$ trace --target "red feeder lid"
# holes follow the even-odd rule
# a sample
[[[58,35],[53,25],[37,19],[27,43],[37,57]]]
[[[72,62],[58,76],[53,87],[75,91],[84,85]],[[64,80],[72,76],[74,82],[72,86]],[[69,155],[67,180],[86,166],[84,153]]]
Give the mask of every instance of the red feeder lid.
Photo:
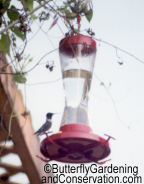
[[[83,44],[91,46],[95,48],[96,50],[96,43],[92,38],[92,37],[87,36],[79,34],[78,35],[74,35],[63,38],[60,42],[59,47],[60,47],[71,44]]]

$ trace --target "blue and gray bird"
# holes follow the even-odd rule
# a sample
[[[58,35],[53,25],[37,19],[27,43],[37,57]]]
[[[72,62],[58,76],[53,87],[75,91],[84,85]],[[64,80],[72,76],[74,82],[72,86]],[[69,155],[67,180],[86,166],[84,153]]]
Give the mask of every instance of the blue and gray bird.
[[[47,113],[46,116],[46,121],[42,126],[41,128],[37,130],[34,134],[35,134],[39,135],[37,136],[45,134],[51,127],[52,125],[52,116],[56,113]]]

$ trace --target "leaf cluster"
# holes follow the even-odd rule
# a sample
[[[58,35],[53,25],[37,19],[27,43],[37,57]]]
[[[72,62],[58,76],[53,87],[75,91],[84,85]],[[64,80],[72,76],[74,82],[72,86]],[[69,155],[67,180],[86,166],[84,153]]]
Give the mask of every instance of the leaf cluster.
[[[17,75],[14,75],[13,80],[18,83],[26,83],[27,80],[26,77],[27,74],[25,73],[23,73],[19,71],[15,74]],[[33,58],[29,58],[30,56],[29,54],[28,56],[24,56],[24,58],[20,58],[20,60],[23,59],[23,62],[21,67],[22,71],[29,63],[33,61]],[[17,59],[22,56],[18,55],[16,57]]]
[[[81,16],[85,16],[88,21],[90,22],[92,18],[93,14],[93,11],[91,3],[89,3],[84,0],[68,0],[65,2],[63,2],[63,6],[62,7],[58,7],[57,10],[58,11],[63,14],[66,18],[68,20],[73,20],[78,18],[76,17],[80,14]]]
[[[0,51],[9,56],[10,56],[10,48],[12,51],[14,56],[14,60],[10,62],[12,62],[17,74],[17,75],[14,76],[13,80],[14,80],[19,83],[25,83],[26,81],[25,75],[20,73],[19,71],[23,70],[25,66],[26,66],[24,57],[22,55],[24,51],[26,44],[26,36],[29,31],[31,31],[30,26],[30,19],[25,17],[25,16],[29,10],[30,12],[33,8],[33,4],[34,0],[19,0],[15,1],[7,0],[1,0],[0,3],[0,28],[6,27],[10,25],[16,21],[19,20],[19,22],[9,29],[2,34],[1,33],[0,42]],[[17,39],[18,37],[21,41],[25,41],[24,47],[20,53],[19,54],[19,50],[17,47]],[[30,59],[28,60],[31,60],[26,63],[28,63],[32,60]],[[20,64],[21,61],[21,66]]]
[[[18,0],[21,5],[21,9],[15,6],[17,4],[13,1],[9,0],[2,0],[4,1],[0,1],[0,27],[5,27],[11,24],[15,21],[19,19],[21,19],[20,23],[14,26],[9,30],[5,33],[2,34],[0,40],[0,51],[2,51],[4,53],[9,55],[9,51],[11,43],[11,38],[10,34],[14,34],[16,37],[14,38],[19,38],[23,41],[25,40],[26,36],[26,32],[29,31],[30,31],[29,28],[28,23],[25,22],[28,20],[22,20],[23,15],[25,15],[27,11],[29,11],[33,9],[33,0],[22,0],[20,1]],[[15,3],[15,5],[11,4],[14,3]]]

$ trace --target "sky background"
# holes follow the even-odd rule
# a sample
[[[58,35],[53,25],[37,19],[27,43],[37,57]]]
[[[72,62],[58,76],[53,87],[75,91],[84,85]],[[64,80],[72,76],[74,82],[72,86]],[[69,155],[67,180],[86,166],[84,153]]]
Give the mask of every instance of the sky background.
[[[90,25],[84,17],[82,20],[81,34],[86,34],[85,29],[91,28],[95,33],[95,38],[109,43],[130,53],[143,61],[143,63],[137,60],[131,56],[109,45],[102,42],[97,41],[97,52],[91,88],[89,96],[89,105],[88,109],[89,113],[91,127],[94,133],[104,138],[108,138],[104,134],[112,135],[116,140],[110,140],[111,153],[108,159],[113,159],[105,165],[113,164],[115,166],[125,166],[125,164],[131,166],[138,166],[138,175],[144,179],[144,156],[144,112],[144,82],[144,50],[144,0],[93,0],[93,17]],[[19,89],[21,89],[23,93],[27,108],[30,112],[32,118],[32,122],[35,132],[45,121],[45,117],[47,112],[61,113],[53,116],[53,124],[51,130],[55,133],[59,131],[62,116],[64,108],[65,102],[60,63],[58,50],[46,56],[35,69],[28,73],[26,87],[26,94],[24,90],[24,85],[19,85]],[[48,31],[48,30],[53,21],[52,17],[49,21],[44,22],[40,30],[40,24],[38,20],[32,24],[32,31],[28,36],[28,44],[26,48],[26,53],[33,57],[33,62],[30,63],[25,70],[26,72],[33,67],[44,55],[53,50],[58,48],[59,42],[67,31],[61,19],[58,20],[58,24]],[[45,67],[46,63],[54,60],[54,70],[52,73]],[[122,66],[117,62],[123,62]],[[100,85],[102,81],[105,86]],[[41,136],[41,140],[46,136]]]

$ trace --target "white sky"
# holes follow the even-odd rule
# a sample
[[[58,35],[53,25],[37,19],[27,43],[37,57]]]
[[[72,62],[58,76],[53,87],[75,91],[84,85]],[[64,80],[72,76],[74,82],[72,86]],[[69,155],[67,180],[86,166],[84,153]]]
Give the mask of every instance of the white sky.
[[[89,114],[93,131],[95,133],[105,138],[104,133],[113,136],[116,140],[110,140],[111,153],[109,157],[113,160],[106,164],[120,165],[123,166],[126,164],[132,166],[138,166],[139,170],[138,175],[143,177],[144,181],[144,156],[144,136],[143,132],[144,128],[144,117],[143,113],[144,109],[144,81],[144,64],[138,61],[132,57],[118,50],[117,49],[118,56],[122,58],[120,60],[116,54],[116,49],[106,44],[97,42],[97,54],[90,94],[89,107]],[[93,7],[94,13],[93,18],[90,24],[83,17],[82,22],[82,30],[88,29],[90,27],[95,33],[97,38],[112,44],[130,53],[140,59],[144,61],[143,48],[144,50],[144,0],[93,0]],[[53,116],[53,125],[51,129],[54,132],[58,132],[61,123],[61,119],[64,107],[64,97],[62,80],[58,80],[57,82],[37,85],[27,85],[26,90],[26,105],[31,114],[33,127],[36,131],[45,121],[45,116],[47,112],[60,112],[60,114]],[[30,54],[34,59],[32,63],[26,68],[26,71],[34,66],[38,62],[41,57],[53,49],[58,48],[59,42],[67,31],[60,19],[59,19],[58,23],[63,32],[63,34],[57,25],[48,32],[48,36],[41,31],[30,41],[28,43],[26,50],[27,54]],[[53,60],[55,66],[53,72],[49,72],[45,65],[39,65],[27,75],[27,84],[51,82],[61,78],[61,72],[58,51],[56,51],[48,55],[40,62],[43,63]],[[34,35],[39,28],[37,20],[37,24],[33,22],[32,33],[29,34],[28,40]],[[51,18],[51,21],[45,22],[42,28],[45,32],[48,30],[53,20]],[[97,75],[107,88],[113,99],[112,100],[103,86],[102,87],[95,75]],[[119,65],[117,61],[123,61],[123,65]],[[19,85],[19,89],[24,89],[24,85]],[[42,136],[41,140],[45,137],[46,136]],[[86,34],[85,30],[82,34]],[[112,86],[108,86],[110,82]]]

